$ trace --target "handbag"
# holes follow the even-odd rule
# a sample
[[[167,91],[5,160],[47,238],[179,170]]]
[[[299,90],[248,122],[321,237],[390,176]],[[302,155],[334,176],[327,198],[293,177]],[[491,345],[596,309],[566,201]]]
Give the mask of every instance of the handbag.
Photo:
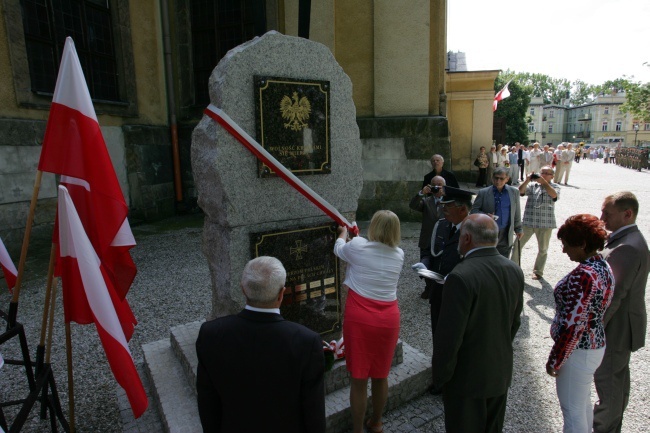
[[[479,167],[480,165],[478,157],[477,157],[474,162],[474,164],[473,162],[474,166]]]

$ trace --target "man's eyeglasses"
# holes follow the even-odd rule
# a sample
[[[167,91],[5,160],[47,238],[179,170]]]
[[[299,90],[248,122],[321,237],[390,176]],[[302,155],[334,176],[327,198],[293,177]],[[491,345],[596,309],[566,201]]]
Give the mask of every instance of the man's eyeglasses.
[[[552,172],[541,172],[542,175],[554,175],[554,173]]]

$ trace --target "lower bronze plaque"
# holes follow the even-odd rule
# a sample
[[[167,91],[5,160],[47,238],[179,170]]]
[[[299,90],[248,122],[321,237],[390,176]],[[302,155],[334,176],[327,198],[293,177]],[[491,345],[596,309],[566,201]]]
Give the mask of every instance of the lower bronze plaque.
[[[252,257],[271,256],[278,258],[283,264],[287,272],[286,290],[281,310],[284,318],[302,324],[325,336],[341,329],[341,306],[338,261],[333,253],[333,249],[336,238],[336,224],[318,226],[251,234]]]

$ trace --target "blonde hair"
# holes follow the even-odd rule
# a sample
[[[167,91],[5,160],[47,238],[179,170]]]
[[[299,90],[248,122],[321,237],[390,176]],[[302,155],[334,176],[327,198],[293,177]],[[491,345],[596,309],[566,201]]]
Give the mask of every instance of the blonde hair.
[[[391,247],[396,247],[399,243],[401,239],[400,222],[396,214],[389,210],[378,210],[372,217],[368,230],[368,240],[379,242]]]

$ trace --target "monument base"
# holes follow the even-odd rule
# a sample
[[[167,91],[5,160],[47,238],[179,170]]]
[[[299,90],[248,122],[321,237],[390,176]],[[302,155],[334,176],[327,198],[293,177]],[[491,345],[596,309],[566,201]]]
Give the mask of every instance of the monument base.
[[[196,400],[196,370],[198,362],[195,349],[195,344],[201,323],[198,321],[170,328],[170,338],[143,345],[146,371],[149,376],[152,394],[160,414],[165,431],[170,433],[179,432],[202,432]],[[399,342],[392,367],[388,377],[389,389],[386,411],[393,409],[424,393],[431,382],[431,363],[429,358],[419,351],[405,343]],[[328,433],[347,432],[351,426],[351,416],[349,404],[349,379],[343,362],[337,362],[326,377],[326,413]],[[372,407],[369,399],[368,407]]]

